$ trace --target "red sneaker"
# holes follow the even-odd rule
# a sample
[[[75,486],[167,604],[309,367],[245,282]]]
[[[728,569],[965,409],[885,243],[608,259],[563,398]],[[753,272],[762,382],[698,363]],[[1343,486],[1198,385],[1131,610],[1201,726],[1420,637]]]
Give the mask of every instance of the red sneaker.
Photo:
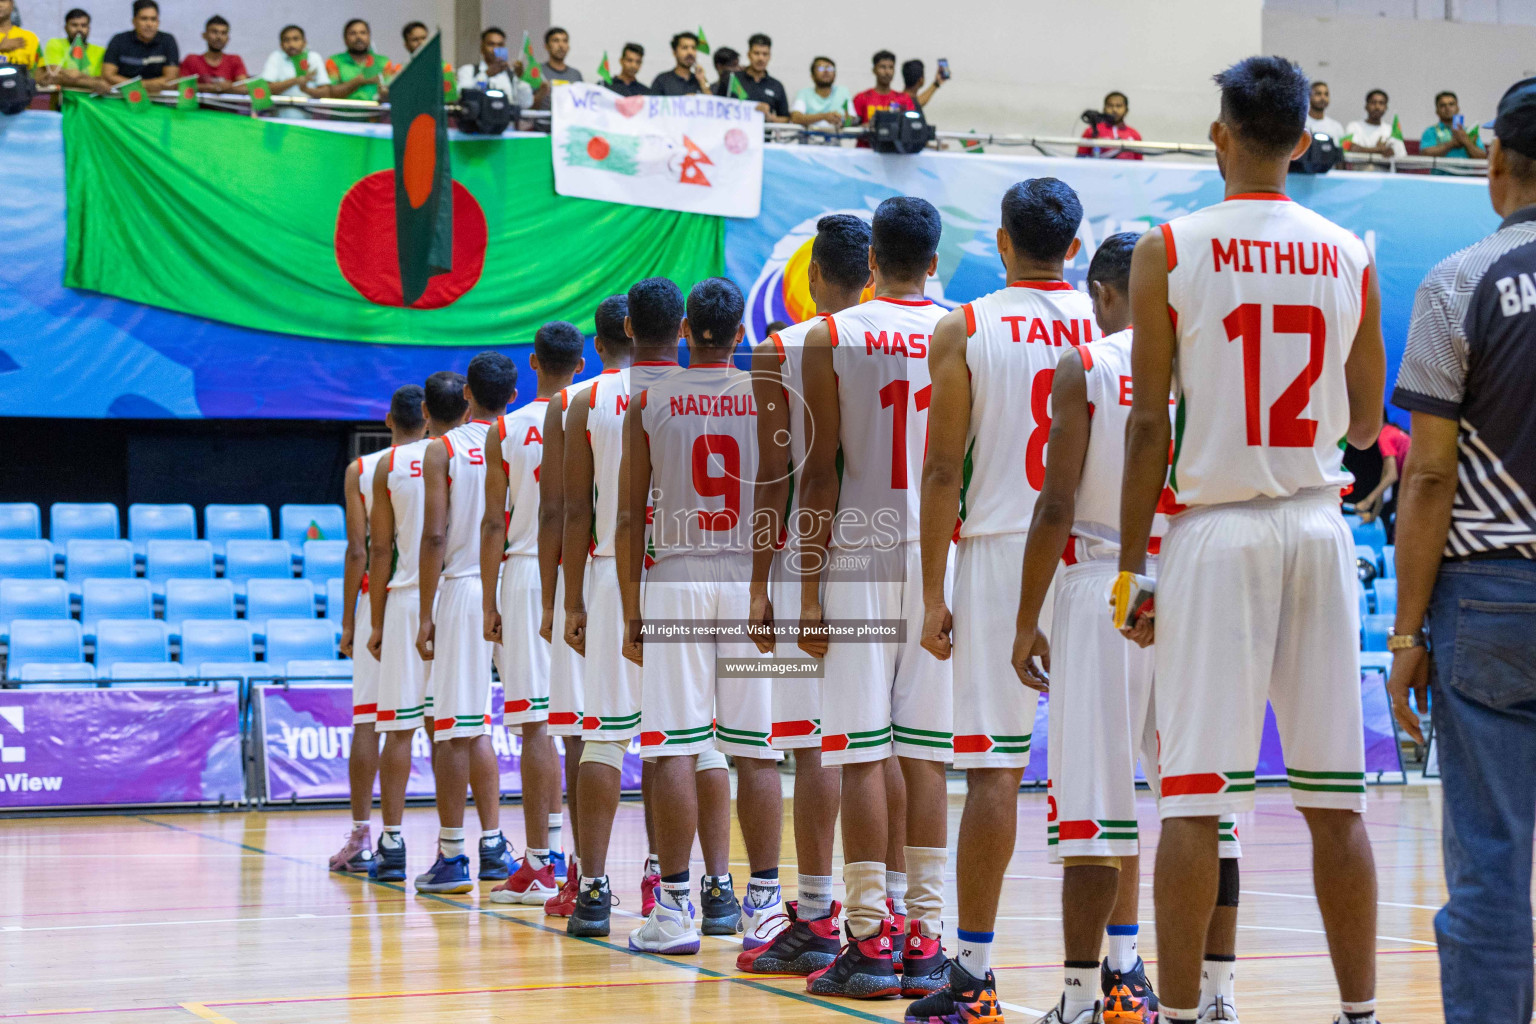
[[[501,904],[541,905],[557,893],[552,863],[536,870],[526,857],[512,876],[492,889],[489,895],[490,902]]]
[[[809,975],[807,979],[807,991],[812,994],[842,996],[863,999],[881,998],[899,995],[902,989],[900,980],[894,972],[891,962],[891,943],[887,931],[882,928],[865,940],[849,939],[831,964]]]
[[[894,970],[900,974],[903,969],[903,948],[906,937],[907,927],[907,916],[894,912],[894,901],[887,897],[888,916],[887,920],[889,937],[891,942],[892,960]]]
[[[939,939],[925,936],[918,922],[912,921],[904,944],[903,955],[902,994],[905,998],[919,999],[947,987],[949,982],[949,962]]]
[[[563,917],[570,917],[574,911],[579,885],[579,878],[575,858],[571,856],[565,882],[556,894],[545,902],[544,909],[546,916]]]
[[[640,889],[641,895],[641,915],[648,918],[652,910],[656,905],[656,891],[660,883],[660,874],[647,874],[642,877]]]
[[[737,968],[748,973],[809,975],[831,965],[842,947],[838,918],[842,907],[834,900],[829,917],[813,921],[805,921],[798,918],[798,902],[790,901],[785,906],[790,925],[778,933],[771,943],[738,954]]]

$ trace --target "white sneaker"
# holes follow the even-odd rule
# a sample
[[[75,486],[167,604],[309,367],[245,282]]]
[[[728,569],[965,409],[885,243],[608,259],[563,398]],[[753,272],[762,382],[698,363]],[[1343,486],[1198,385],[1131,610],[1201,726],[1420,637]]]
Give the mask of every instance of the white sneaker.
[[[1091,1008],[1084,1010],[1069,1018],[1064,1013],[1064,995],[1056,1006],[1051,1009],[1044,1017],[1038,1019],[1037,1024],[1103,1024],[1102,1006],[1101,1002],[1095,1002]]]
[[[700,946],[700,934],[693,924],[693,908],[691,902],[685,912],[668,908],[658,903],[639,928],[629,935],[629,946],[631,950],[655,953],[663,955],[685,955],[698,953]]]
[[[1214,1024],[1218,1022],[1225,1024],[1239,1024],[1239,1019],[1234,1007],[1221,996],[1217,996],[1214,1002],[1203,1010],[1198,1020],[1200,1024]]]
[[[745,926],[743,940],[743,949],[749,951],[770,944],[790,923],[781,894],[769,904],[760,908],[753,906],[750,897],[743,905],[743,922]]]

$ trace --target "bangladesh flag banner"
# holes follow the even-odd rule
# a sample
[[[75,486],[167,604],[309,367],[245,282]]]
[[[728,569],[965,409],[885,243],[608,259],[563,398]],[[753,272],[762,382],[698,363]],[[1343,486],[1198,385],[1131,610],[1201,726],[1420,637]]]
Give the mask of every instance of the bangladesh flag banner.
[[[444,105],[440,87],[441,47],[440,33],[436,33],[414,54],[405,69],[394,79],[390,91],[391,118],[394,152],[395,210],[398,265],[405,305],[416,302],[427,289],[430,279],[452,270],[454,231],[452,182]]]
[[[443,103],[457,103],[460,94],[456,74],[451,64],[443,63]]]
[[[711,53],[711,48],[702,25],[700,25],[696,34],[698,38],[696,49],[696,53],[707,55]]]
[[[142,79],[134,78],[120,85],[118,89],[129,109],[135,112],[145,112],[152,104],[148,91]]]
[[[269,83],[264,78],[251,78],[235,85],[247,85],[251,110],[253,114],[269,109],[275,105]]]
[[[523,36],[522,48],[523,66],[522,80],[526,82],[535,92],[546,84],[543,77],[542,71],[535,57],[529,33],[525,30]]]
[[[68,211],[63,284],[254,330],[325,339],[416,346],[484,346],[530,343],[537,328],[549,320],[570,320],[590,333],[597,303],[645,276],[667,276],[684,288],[724,270],[724,221],[717,216],[556,195],[550,137],[505,137],[450,141],[452,242],[448,272],[431,277],[424,293],[407,303],[401,283],[394,142],[383,125],[345,133],[319,130],[300,122],[229,116],[221,111],[128,110],[125,104],[70,92],[64,96],[65,185]],[[237,261],[206,260],[207,251],[240,252]]]
[[[611,83],[613,79],[609,63],[608,51],[604,51],[602,59],[597,72],[599,78],[605,85]]]
[[[730,76],[729,93],[732,98],[749,102],[750,98],[741,82],[737,73],[731,71]]]
[[[70,69],[81,72],[90,72],[90,63],[87,53],[87,44],[85,36],[78,35],[71,39],[66,66]]]
[[[187,76],[170,83],[176,87],[177,97],[176,110],[190,110],[198,108],[198,80],[196,76]]]

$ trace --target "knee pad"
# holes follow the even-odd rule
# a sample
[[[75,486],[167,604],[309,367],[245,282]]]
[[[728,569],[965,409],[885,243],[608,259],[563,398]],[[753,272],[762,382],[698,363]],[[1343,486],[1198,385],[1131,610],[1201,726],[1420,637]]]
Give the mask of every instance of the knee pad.
[[[607,766],[617,771],[621,771],[628,744],[623,742],[613,741],[590,741],[583,744],[583,749],[580,759],[580,764],[593,763]]]
[[[702,772],[714,769],[727,769],[728,765],[724,754],[716,748],[711,748],[698,754],[696,764],[696,772]]]
[[[1220,862],[1218,891],[1216,905],[1224,907],[1237,907],[1239,903],[1239,861],[1235,858],[1222,858]]]
[[[1081,856],[1077,857],[1066,857],[1062,858],[1063,867],[1073,867],[1096,866],[1113,868],[1117,870],[1121,869],[1121,858],[1117,856]]]

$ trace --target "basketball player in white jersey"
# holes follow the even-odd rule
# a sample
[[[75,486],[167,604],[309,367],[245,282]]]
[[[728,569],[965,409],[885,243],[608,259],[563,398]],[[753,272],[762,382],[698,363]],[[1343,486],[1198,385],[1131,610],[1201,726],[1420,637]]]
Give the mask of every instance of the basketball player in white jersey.
[[[1132,401],[1129,270],[1138,234],[1126,232],[1103,239],[1087,271],[1095,318],[1105,339],[1067,350],[1056,367],[1051,393],[1052,416],[1044,482],[1035,506],[1024,556],[1013,661],[1020,682],[1051,693],[1048,846],[1052,861],[1064,864],[1062,902],[1066,981],[1061,999],[1046,1019],[1056,1024],[1092,1021],[1099,1002],[1105,1024],[1150,1024],[1159,1008],[1135,948],[1140,885],[1135,770],[1138,754],[1154,795],[1158,787],[1153,701],[1153,652],[1126,643],[1103,614],[1105,593],[1117,574],[1118,528],[1125,427]],[[1208,940],[1202,983],[1202,1020],[1236,1021],[1232,990],[1238,881],[1235,821],[1221,822],[1221,882]],[[1161,514],[1154,521],[1153,552],[1167,522]],[[1101,933],[1109,933],[1109,956],[1100,964]],[[1034,659],[1050,651],[1048,679]],[[1049,645],[1039,625],[1045,613],[1052,625]],[[1054,613],[1046,608],[1054,586]]]
[[[744,296],[730,280],[710,277],[691,290],[682,327],[689,344],[690,366],[635,392],[625,418],[616,539],[625,630],[623,655],[642,668],[641,756],[657,759],[652,792],[661,876],[657,905],[628,941],[631,949],[671,955],[697,953],[700,941],[689,893],[689,860],[697,829],[696,756],[709,749],[733,755],[737,771],[737,810],[751,874],[746,903],[760,912],[781,902],[778,879],[782,807],[777,753],[769,745],[772,718],[770,681],[744,668],[762,660],[744,628],[750,609],[752,523],[743,502],[756,475],[757,425],[750,376],[729,362],[743,332]],[[655,507],[649,546],[654,558],[640,599],[648,503]],[[689,629],[686,635],[642,641],[645,623]],[[705,920],[713,914],[706,898]]]
[[[424,511],[423,461],[430,442],[462,424],[468,410],[462,374],[441,370],[426,379],[422,406],[426,423],[426,438],[393,448],[374,474],[370,524],[370,606],[372,629],[367,648],[381,664],[376,729],[385,735],[379,766],[381,814],[384,828],[369,873],[379,881],[404,882],[407,851],[400,832],[411,765],[411,746],[415,730],[425,725],[431,733],[431,665],[420,657],[415,645],[419,621],[419,551]]]
[[[808,977],[811,993],[873,998],[904,992],[917,998],[947,983],[940,937],[946,838],[945,764],[951,759],[951,667],[919,649],[922,609],[918,493],[930,398],[927,349],[944,310],[924,297],[925,281],[936,269],[941,220],[936,210],[921,198],[899,197],[882,201],[873,218],[869,266],[874,276],[874,299],[826,318],[806,335],[803,371],[807,441],[797,553],[802,560],[800,648],[826,661],[822,708],[823,763],[840,765],[847,941],[834,963]],[[904,939],[902,977],[894,975],[886,902],[887,798],[882,761],[896,753],[907,785],[907,904],[909,935]],[[875,634],[829,637],[829,624]]]
[[[504,725],[522,732],[520,765],[526,853],[516,872],[490,893],[491,902],[541,905],[554,896],[567,871],[561,840],[561,775],[558,757],[547,724],[549,709],[549,647],[539,635],[541,598],[537,549],[538,491],[544,447],[541,430],[549,400],[567,386],[583,364],[584,337],[573,324],[558,320],[539,327],[529,360],[538,381],[534,401],[496,419],[485,435],[485,507],[480,530],[480,570],[484,638],[491,643],[504,693]]]
[[[1197,1018],[1201,956],[1219,887],[1218,818],[1253,807],[1254,774],[1268,697],[1276,714],[1293,800],[1312,832],[1314,881],[1342,999],[1341,1016],[1353,1024],[1374,1022],[1376,871],[1361,814],[1366,804],[1353,540],[1339,513],[1339,492],[1352,478],[1341,466],[1342,442],[1370,446],[1381,426],[1384,363],[1377,284],[1367,249],[1358,238],[1284,196],[1288,165],[1307,148],[1308,81],[1301,69],[1281,57],[1251,57],[1218,74],[1222,112],[1211,128],[1227,200],[1149,231],[1135,249],[1131,274],[1134,396],[1128,431],[1113,615],[1139,642],[1156,632],[1156,717],[1160,748],[1162,830],[1155,888],[1162,1020],[1185,1024]],[[1133,598],[1164,482],[1185,510],[1172,517],[1161,549],[1154,624]],[[1170,390],[1177,404],[1172,431],[1165,404]]]
[[[355,646],[356,610],[367,590],[369,508],[373,495],[373,477],[377,466],[393,448],[420,439],[425,429],[422,409],[423,389],[418,385],[405,385],[395,391],[384,422],[391,435],[391,446],[362,456],[348,465],[343,483],[347,529],[340,649],[343,656],[353,658],[353,734],[349,757],[349,786],[353,824],[343,848],[330,858],[331,871],[366,872],[372,856],[370,821],[375,777],[378,771],[379,743],[374,727],[377,714],[379,663],[365,645]]]
[[[424,511],[420,550],[418,654],[433,667],[436,802],[440,821],[439,856],[430,869],[414,880],[418,892],[467,893],[471,888],[463,825],[467,786],[473,789],[482,832],[478,843],[479,879],[500,881],[509,878],[513,857],[499,826],[500,788],[499,764],[491,741],[492,645],[484,638],[480,573],[480,528],[485,509],[485,431],[515,397],[517,370],[510,358],[497,352],[481,352],[469,362],[464,393],[469,405],[469,421],[428,445],[423,457]]]

